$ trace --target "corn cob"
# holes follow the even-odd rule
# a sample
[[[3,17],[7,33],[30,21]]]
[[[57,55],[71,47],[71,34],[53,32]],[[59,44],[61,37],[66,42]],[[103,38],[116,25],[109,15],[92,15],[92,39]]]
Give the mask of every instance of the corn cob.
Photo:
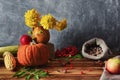
[[[7,51],[8,52],[4,52],[3,56],[4,60],[4,64],[6,68],[6,69],[10,70],[14,70],[16,66],[16,62],[15,57],[11,54],[13,53],[11,53]]]
[[[18,47],[18,45],[11,45],[13,46],[8,46],[0,47],[0,57],[2,57],[4,52],[9,51],[7,52],[11,52],[15,57],[17,55]]]

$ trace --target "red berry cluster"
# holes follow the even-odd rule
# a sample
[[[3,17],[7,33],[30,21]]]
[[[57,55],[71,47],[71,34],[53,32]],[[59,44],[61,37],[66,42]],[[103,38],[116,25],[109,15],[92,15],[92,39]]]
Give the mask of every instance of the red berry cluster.
[[[75,47],[77,46],[69,46],[65,48],[60,49],[62,50],[57,49],[55,53],[55,56],[58,57],[68,57],[73,56],[77,54],[79,50]]]

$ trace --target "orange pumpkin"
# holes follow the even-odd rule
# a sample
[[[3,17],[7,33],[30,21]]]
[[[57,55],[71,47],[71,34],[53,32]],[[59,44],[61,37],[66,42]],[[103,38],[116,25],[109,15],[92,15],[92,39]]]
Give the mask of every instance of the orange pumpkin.
[[[41,26],[37,27],[36,26],[33,30],[32,35],[33,38],[36,43],[47,43],[49,41],[50,37],[50,35],[49,30],[46,30]]]
[[[18,61],[21,65],[26,66],[35,66],[42,65],[48,62],[49,56],[50,58],[49,52],[50,52],[48,48],[45,44],[39,43],[39,44],[25,45],[20,45],[18,49],[17,55]]]

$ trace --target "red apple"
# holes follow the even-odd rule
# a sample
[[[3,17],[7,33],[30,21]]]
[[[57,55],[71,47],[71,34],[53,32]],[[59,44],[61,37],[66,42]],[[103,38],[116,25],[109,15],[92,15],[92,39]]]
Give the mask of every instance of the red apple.
[[[106,65],[106,70],[111,73],[114,74],[120,74],[120,58],[119,58],[113,57],[115,58],[111,58],[107,60]]]
[[[25,45],[30,44],[31,41],[32,43],[32,38],[28,35],[24,34],[20,37],[20,41],[21,45]]]

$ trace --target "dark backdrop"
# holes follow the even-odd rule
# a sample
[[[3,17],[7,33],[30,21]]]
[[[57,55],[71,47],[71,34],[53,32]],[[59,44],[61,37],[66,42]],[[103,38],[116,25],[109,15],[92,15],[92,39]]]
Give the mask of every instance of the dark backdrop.
[[[80,50],[82,46],[85,41],[90,39],[96,37],[102,38],[113,51],[119,51],[120,43],[120,33],[119,35],[120,29],[120,0],[0,0],[0,46],[11,45],[15,44],[19,44],[19,39],[22,34],[27,33],[27,30],[30,28],[26,27],[26,26],[24,22],[24,12],[28,10],[29,9],[35,8],[40,12],[43,14],[51,13],[54,16],[59,20],[65,17],[68,21],[68,25],[66,29],[60,32],[58,32],[54,30],[50,30],[51,38],[50,37],[50,42],[54,43],[55,47],[61,49],[59,48],[65,47],[69,45],[76,45]]]

